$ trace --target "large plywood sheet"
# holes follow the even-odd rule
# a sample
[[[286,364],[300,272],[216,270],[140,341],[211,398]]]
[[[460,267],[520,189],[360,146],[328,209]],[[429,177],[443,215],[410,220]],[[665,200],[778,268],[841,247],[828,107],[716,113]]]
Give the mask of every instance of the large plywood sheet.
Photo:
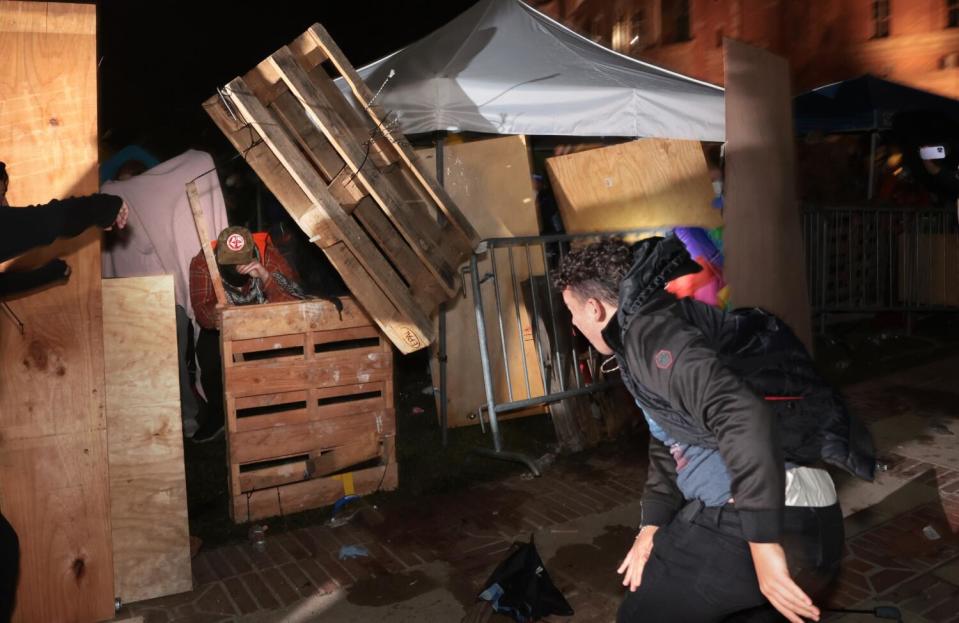
[[[725,278],[731,289],[732,304],[737,307],[758,306],[775,313],[786,321],[807,346],[811,348],[811,323],[799,209],[795,191],[795,158],[788,61],[766,51],[727,39],[725,53],[726,96],[725,241]]]
[[[25,326],[22,334],[6,316],[0,319],[0,509],[19,534],[22,551],[21,575],[14,621],[98,621],[113,616],[113,568],[110,527],[104,399],[99,234],[93,230],[44,252],[64,258],[73,270],[69,282],[8,302]],[[96,23],[94,5],[0,1],[0,152],[11,176],[9,198],[13,205],[42,203],[56,197],[97,191]]]
[[[103,285],[104,344],[111,508],[116,594],[126,603],[192,590],[192,580],[180,409],[173,276],[159,276],[104,280]]]
[[[546,163],[558,205],[566,230],[571,233],[610,232],[633,229],[684,226],[716,227],[722,224],[722,215],[711,206],[713,191],[700,142],[662,139],[641,139],[621,144],[547,159]]]
[[[445,146],[444,154],[444,184],[449,194],[481,238],[528,236],[538,235],[539,231],[527,144],[523,136],[511,136]],[[538,354],[521,284],[531,275],[543,275],[544,263],[537,246],[531,246],[528,267],[526,250],[515,251],[512,263],[518,270],[515,290],[510,275],[510,258],[505,250],[496,251],[497,274],[502,305],[503,333],[507,347],[505,358],[500,342],[499,324],[496,320],[496,303],[491,281],[484,285],[484,302],[496,401],[507,402],[511,388],[515,400],[543,395],[543,382],[539,371]],[[451,427],[479,423],[471,417],[486,401],[478,342],[472,289],[467,282],[463,295],[447,304],[447,384],[448,418]],[[435,150],[424,149],[417,152],[427,167],[435,168]],[[434,382],[439,384],[439,368],[435,348],[432,364]],[[492,265],[488,258],[479,264],[481,275],[491,272]],[[525,379],[528,372],[530,382],[528,391]]]

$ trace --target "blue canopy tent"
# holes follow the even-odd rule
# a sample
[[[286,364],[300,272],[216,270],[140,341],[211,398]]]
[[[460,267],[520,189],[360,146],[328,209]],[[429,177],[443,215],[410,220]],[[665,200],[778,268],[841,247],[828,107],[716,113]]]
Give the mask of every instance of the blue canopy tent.
[[[872,132],[890,129],[893,115],[900,112],[934,111],[959,122],[959,101],[866,74],[857,78],[825,85],[797,96],[794,100],[794,113],[797,131],[802,134],[814,132],[831,133],[858,132]]]
[[[796,130],[799,134],[822,133],[827,134],[850,133],[867,133],[871,134],[869,176],[867,188],[867,199],[872,199],[875,176],[874,163],[880,132],[892,129],[893,117],[898,113],[935,113],[939,117],[959,123],[959,101],[866,74],[857,78],[825,85],[802,94],[794,98],[794,115]]]

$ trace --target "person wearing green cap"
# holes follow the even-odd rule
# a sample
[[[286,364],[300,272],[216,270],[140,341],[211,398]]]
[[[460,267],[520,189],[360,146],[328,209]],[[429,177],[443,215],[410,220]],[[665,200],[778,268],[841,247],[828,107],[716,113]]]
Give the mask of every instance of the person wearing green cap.
[[[220,232],[215,247],[215,259],[229,304],[241,305],[301,300],[306,297],[287,262],[267,237],[262,254],[255,243],[249,229],[232,225]],[[211,276],[202,249],[192,260],[190,266],[190,296],[196,320],[201,329],[196,345],[197,360],[201,370],[201,382],[208,404],[208,413],[192,439],[197,443],[203,443],[221,436],[224,424],[222,366],[219,342],[219,312]]]

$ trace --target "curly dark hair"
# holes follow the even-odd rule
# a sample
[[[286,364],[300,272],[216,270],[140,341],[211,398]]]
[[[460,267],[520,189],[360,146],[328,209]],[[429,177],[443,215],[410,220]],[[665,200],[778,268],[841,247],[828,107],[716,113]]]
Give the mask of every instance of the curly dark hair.
[[[568,288],[582,299],[594,298],[614,306],[618,304],[618,300],[620,283],[629,270],[633,262],[633,253],[630,245],[620,238],[606,238],[579,249],[572,251],[565,257],[560,266],[552,274],[554,286],[560,290]]]

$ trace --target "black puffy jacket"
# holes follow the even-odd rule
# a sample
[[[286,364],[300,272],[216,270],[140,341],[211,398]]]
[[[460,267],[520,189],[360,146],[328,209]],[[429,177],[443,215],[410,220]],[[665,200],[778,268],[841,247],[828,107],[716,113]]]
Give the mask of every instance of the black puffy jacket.
[[[700,270],[676,237],[644,239],[634,247],[634,265],[621,284],[618,311],[602,333],[618,359],[624,382],[640,405],[676,441],[719,450],[731,477],[733,494],[747,540],[757,542],[778,541],[781,532],[785,484],[784,462],[810,466],[822,460],[870,481],[874,476],[875,456],[871,435],[845,408],[838,394],[817,374],[810,355],[785,323],[761,309],[744,309],[726,313],[692,299],[678,300],[663,288],[669,280]],[[676,484],[675,463],[664,444],[650,443],[650,466],[642,503],[644,524],[664,525],[684,503]]]

